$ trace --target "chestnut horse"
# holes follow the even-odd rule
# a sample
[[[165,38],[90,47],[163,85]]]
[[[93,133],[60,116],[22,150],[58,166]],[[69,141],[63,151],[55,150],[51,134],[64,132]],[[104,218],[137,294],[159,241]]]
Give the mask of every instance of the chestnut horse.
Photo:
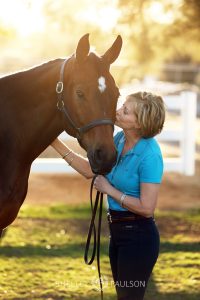
[[[94,173],[104,174],[110,171],[116,160],[116,151],[113,141],[113,124],[115,120],[116,107],[119,91],[109,71],[110,64],[116,60],[120,52],[123,40],[118,36],[112,46],[101,57],[90,51],[89,34],[85,34],[79,41],[75,53],[66,60],[62,59],[57,59],[25,71],[0,78],[0,198],[0,232],[14,221],[27,194],[28,182],[31,164],[46,147],[64,130],[69,134],[77,138],[81,146],[87,151],[87,155]]]

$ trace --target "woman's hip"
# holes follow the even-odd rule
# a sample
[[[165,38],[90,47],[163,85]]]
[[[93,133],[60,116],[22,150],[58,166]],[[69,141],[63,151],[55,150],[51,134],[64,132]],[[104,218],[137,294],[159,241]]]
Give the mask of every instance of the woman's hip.
[[[117,222],[109,222],[110,234],[111,239],[114,245],[117,246],[123,246],[133,244],[137,245],[139,248],[139,245],[142,246],[148,245],[149,246],[153,245],[159,247],[160,238],[159,236],[159,232],[156,224],[154,218],[144,218],[134,219],[133,217],[133,220],[129,219],[122,220],[123,216],[120,214],[121,221]]]

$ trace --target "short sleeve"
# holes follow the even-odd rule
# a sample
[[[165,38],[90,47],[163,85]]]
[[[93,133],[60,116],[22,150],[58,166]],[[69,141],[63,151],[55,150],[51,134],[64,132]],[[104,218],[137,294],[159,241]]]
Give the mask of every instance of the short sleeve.
[[[163,160],[162,155],[155,153],[154,153],[147,155],[141,162],[139,167],[139,171],[140,183],[161,183],[163,174]]]

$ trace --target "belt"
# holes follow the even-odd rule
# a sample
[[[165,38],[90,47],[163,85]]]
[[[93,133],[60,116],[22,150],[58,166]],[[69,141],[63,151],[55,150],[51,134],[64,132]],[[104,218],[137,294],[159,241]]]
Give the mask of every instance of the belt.
[[[125,216],[121,217],[117,216],[114,216],[109,213],[107,215],[108,222],[109,224],[113,223],[117,223],[131,221],[150,219],[151,218],[149,218],[139,215]]]

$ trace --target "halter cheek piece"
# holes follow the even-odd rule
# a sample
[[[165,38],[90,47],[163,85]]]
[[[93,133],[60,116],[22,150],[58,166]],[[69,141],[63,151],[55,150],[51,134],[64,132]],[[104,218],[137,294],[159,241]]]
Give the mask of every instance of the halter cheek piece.
[[[63,113],[67,120],[75,131],[76,131],[76,136],[78,140],[80,140],[85,132],[86,132],[92,128],[93,128],[100,125],[111,125],[114,129],[114,124],[111,119],[101,119],[95,120],[86,125],[85,125],[81,127],[77,127],[76,125],[70,116],[66,107],[65,108],[64,97],[64,72],[65,66],[69,58],[62,63],[60,71],[60,78],[56,86],[56,92],[58,96],[57,108]]]

